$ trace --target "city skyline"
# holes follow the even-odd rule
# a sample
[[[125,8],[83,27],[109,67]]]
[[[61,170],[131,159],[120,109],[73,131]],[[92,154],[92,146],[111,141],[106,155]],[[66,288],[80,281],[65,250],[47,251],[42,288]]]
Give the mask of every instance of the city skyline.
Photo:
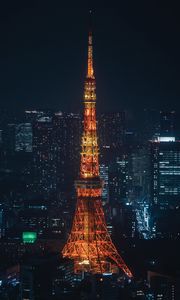
[[[56,1],[50,4],[42,1],[25,3],[21,0],[17,3],[11,2],[2,4],[0,62],[2,66],[0,76],[0,181],[0,300],[70,300],[74,299],[125,300],[180,300],[180,294],[180,134],[179,73],[180,68],[178,35],[180,31],[176,5],[152,1],[148,3],[131,1],[108,3],[101,1],[78,2],[61,4]]]

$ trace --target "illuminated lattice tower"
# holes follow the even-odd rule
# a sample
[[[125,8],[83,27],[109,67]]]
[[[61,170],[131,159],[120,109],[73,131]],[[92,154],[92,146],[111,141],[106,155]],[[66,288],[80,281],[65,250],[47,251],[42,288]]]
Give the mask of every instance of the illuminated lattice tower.
[[[71,232],[62,252],[63,256],[74,260],[74,271],[79,272],[83,271],[85,272],[98,273],[113,272],[117,271],[118,267],[123,270],[128,277],[132,277],[132,274],[119,254],[116,249],[107,230],[101,199],[102,191],[102,183],[99,174],[99,150],[98,146],[96,124],[97,126],[96,115],[96,85],[93,67],[93,58],[92,35],[90,31],[88,41],[88,65],[84,91],[84,128],[82,138],[82,146],[80,168],[80,178],[76,182],[77,200],[77,204]]]

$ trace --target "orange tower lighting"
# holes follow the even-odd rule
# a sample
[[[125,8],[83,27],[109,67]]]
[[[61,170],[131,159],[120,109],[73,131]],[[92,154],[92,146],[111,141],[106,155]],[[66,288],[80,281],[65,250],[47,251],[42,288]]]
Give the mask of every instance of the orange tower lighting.
[[[77,202],[76,209],[71,231],[68,239],[62,251],[63,256],[74,260],[74,271],[77,272],[103,273],[117,271],[118,267],[129,277],[132,277],[132,273],[126,265],[122,258],[117,251],[108,232],[106,224],[101,200],[102,190],[102,184],[99,173],[99,150],[97,137],[96,104],[96,85],[93,66],[93,57],[92,32],[89,32],[88,43],[88,63],[87,72],[84,89],[84,127],[82,137],[81,151],[80,174],[79,178],[76,182]]]

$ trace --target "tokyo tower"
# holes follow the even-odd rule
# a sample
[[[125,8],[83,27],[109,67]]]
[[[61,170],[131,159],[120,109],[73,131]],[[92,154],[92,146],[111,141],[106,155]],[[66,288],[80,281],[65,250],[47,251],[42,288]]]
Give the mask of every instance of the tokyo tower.
[[[96,106],[96,84],[93,66],[93,55],[92,32],[89,32],[88,41],[88,60],[87,73],[84,88],[84,117],[81,150],[80,173],[79,178],[75,183],[77,195],[77,202],[76,209],[71,231],[68,239],[62,251],[63,256],[74,260],[74,272],[89,272],[94,274],[101,273],[117,272],[119,267],[128,277],[133,277],[131,272],[117,251],[108,232],[106,224],[101,200],[102,190],[102,182],[99,173],[99,151],[97,135]]]

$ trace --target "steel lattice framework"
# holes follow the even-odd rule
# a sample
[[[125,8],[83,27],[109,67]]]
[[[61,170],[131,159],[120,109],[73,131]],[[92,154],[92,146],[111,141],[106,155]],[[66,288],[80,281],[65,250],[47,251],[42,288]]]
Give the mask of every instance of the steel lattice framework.
[[[63,256],[74,260],[74,271],[78,272],[82,271],[94,273],[98,273],[113,272],[117,271],[118,267],[123,270],[128,277],[133,277],[131,272],[117,251],[108,232],[106,224],[101,200],[102,190],[102,183],[99,174],[99,150],[98,146],[96,124],[96,85],[93,66],[93,57],[92,34],[90,31],[88,39],[88,65],[84,91],[84,128],[82,138],[82,145],[80,169],[80,178],[76,181],[77,201],[76,209],[71,232],[62,252]]]

